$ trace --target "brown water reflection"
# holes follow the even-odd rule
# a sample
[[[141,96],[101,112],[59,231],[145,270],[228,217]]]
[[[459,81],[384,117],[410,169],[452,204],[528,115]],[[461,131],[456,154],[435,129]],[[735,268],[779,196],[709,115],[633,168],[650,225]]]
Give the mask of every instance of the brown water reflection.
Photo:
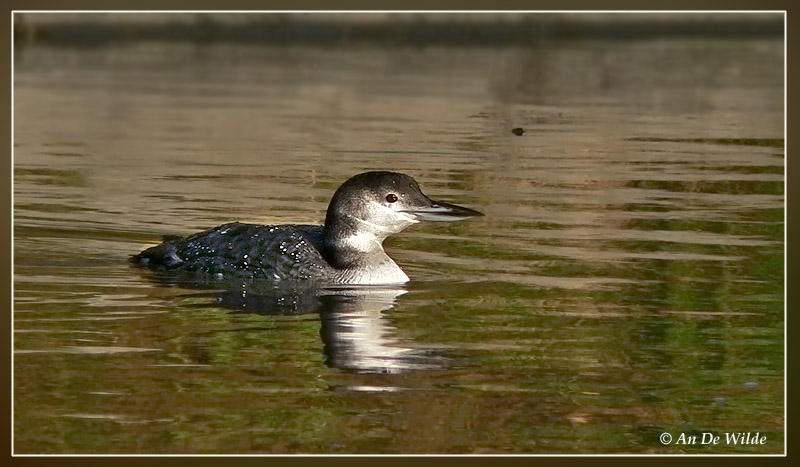
[[[139,43],[92,49],[29,47],[16,51],[14,153],[14,440],[16,453],[679,453],[782,453],[784,428],[784,261],[783,44],[775,40],[669,40],[632,42],[573,41],[526,48],[315,48]],[[352,174],[373,168],[411,173],[429,195],[478,208],[487,217],[463,224],[419,226],[387,241],[387,249],[413,279],[408,287],[380,296],[269,296],[261,301],[242,301],[241,291],[199,289],[181,281],[161,280],[128,265],[127,257],[166,234],[186,234],[229,221],[319,223],[334,189]],[[756,431],[768,437],[764,446],[664,446],[659,434]]]

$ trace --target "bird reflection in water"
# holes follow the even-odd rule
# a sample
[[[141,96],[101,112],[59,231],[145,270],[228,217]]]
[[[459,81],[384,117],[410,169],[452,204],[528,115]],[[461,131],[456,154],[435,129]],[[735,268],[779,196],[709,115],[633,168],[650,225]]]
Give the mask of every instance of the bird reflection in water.
[[[209,297],[214,300],[206,306],[223,308],[235,313],[250,313],[275,316],[309,314],[316,313],[320,316],[321,326],[320,335],[323,341],[327,364],[332,367],[367,373],[395,374],[413,371],[443,369],[448,359],[436,354],[430,349],[413,348],[396,337],[396,329],[387,321],[385,313],[393,308],[398,297],[408,292],[404,286],[358,286],[323,288],[315,288],[298,286],[283,288],[255,283],[227,283],[198,281],[196,277],[188,278],[165,272],[150,272],[151,279],[161,285],[193,289],[215,289],[193,297]]]

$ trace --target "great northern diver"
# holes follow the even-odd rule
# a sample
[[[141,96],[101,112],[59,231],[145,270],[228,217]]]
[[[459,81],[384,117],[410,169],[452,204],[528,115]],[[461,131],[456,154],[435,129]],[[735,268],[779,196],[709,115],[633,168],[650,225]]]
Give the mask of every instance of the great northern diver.
[[[387,237],[421,221],[453,221],[484,215],[473,209],[432,200],[422,193],[417,182],[410,176],[396,172],[375,171],[356,175],[344,182],[335,193],[328,207],[324,226],[304,225],[270,225],[230,223],[187,237],[169,237],[161,244],[131,257],[134,263],[154,268],[204,274],[219,278],[264,280],[274,283],[297,281],[313,281],[334,285],[373,285],[406,283],[409,277],[384,251],[382,243]]]

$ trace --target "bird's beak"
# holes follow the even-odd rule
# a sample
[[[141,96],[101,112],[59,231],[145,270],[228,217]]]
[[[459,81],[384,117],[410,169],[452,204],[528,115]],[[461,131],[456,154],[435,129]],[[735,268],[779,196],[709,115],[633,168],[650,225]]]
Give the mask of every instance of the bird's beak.
[[[426,206],[410,210],[404,211],[415,216],[418,220],[425,221],[456,221],[485,215],[481,212],[468,208],[452,204],[441,202],[431,200],[430,206]]]

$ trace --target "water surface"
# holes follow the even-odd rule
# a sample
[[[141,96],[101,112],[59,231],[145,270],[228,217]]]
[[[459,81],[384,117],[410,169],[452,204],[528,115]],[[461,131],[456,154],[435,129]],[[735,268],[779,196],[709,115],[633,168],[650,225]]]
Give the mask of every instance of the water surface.
[[[14,450],[24,453],[781,453],[784,435],[784,239],[783,44],[773,40],[672,40],[632,42],[575,41],[524,48],[318,48],[142,43],[94,48],[28,47],[16,50],[14,86]],[[386,242],[387,249],[413,280],[407,287],[313,297],[281,296],[197,287],[129,266],[127,258],[165,235],[188,234],[229,221],[320,223],[333,190],[354,173],[377,169],[411,173],[431,197],[480,209],[487,217],[458,223],[416,226]],[[766,445],[662,445],[659,435],[735,432],[765,434]]]

